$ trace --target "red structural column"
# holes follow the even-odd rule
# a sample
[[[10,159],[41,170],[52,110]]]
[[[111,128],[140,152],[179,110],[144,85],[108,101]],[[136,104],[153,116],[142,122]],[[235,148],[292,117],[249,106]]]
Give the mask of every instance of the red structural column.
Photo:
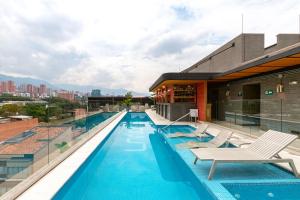
[[[204,81],[197,84],[197,102],[198,116],[199,120],[204,121],[206,121],[206,113],[207,95],[207,83],[208,82]]]

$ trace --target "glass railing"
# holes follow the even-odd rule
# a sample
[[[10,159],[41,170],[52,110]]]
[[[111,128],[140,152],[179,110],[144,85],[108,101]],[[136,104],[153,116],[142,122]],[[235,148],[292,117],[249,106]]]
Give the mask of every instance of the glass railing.
[[[90,104],[88,108],[90,112],[91,111],[96,111],[101,110],[105,112],[118,112],[125,109],[129,111],[136,112],[145,112],[145,110],[150,108],[150,105],[146,103],[146,104],[137,103],[133,103],[127,106],[117,102],[109,101],[104,101],[106,102],[105,104],[101,102],[93,103]]]
[[[87,114],[86,110],[86,106],[64,101],[62,102],[53,102],[49,103],[21,105],[13,104],[0,107],[0,179],[0,196],[6,193],[23,181],[28,181],[28,177],[39,172],[47,166],[54,166],[64,159],[78,148],[86,141],[93,136],[117,116],[116,111],[119,111],[123,108],[104,110],[93,110]]]
[[[211,115],[214,122],[232,128],[239,130],[246,134],[250,136],[259,136],[269,129],[295,134],[300,136],[300,104],[295,101],[289,101],[285,99],[272,100],[264,99],[247,99],[243,100],[227,100],[216,102],[211,102],[212,107],[212,111]],[[296,140],[291,146],[295,148],[296,150],[300,150],[300,140]]]

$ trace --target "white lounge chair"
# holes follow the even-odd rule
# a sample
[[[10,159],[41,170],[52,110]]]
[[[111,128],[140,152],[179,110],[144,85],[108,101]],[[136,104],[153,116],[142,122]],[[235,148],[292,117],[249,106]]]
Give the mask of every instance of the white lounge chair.
[[[230,138],[232,134],[232,131],[226,130],[221,130],[213,128],[208,128],[207,131],[208,134],[215,135],[215,137],[211,140],[207,142],[196,142],[192,141],[184,143],[178,144],[177,143],[177,147],[182,148],[191,148],[189,149],[198,148],[217,148],[225,144]]]
[[[295,165],[292,159],[284,159],[279,156],[278,153],[285,148],[295,140],[297,139],[297,136],[272,130],[269,130],[261,136],[254,142],[246,148],[224,148],[220,149],[216,148],[200,149],[191,149],[192,153],[196,156],[194,163],[195,165],[198,160],[207,161],[212,161],[212,165],[208,177],[209,181],[213,177],[216,167],[218,163],[289,163],[294,175],[298,177],[298,173],[296,169]]]
[[[200,124],[194,132],[190,133],[176,132],[177,133],[167,134],[168,139],[169,138],[171,138],[186,137],[192,138],[197,137],[203,137],[208,136],[205,133],[206,129],[208,128],[208,124]]]

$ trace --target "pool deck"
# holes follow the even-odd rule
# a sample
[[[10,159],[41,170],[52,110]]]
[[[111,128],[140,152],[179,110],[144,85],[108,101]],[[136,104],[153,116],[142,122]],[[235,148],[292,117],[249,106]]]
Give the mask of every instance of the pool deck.
[[[263,182],[271,183],[286,182],[284,183],[293,182],[300,182],[300,180],[291,174],[279,169],[276,167],[271,165],[255,164],[250,164],[246,165],[242,164],[221,164],[217,167],[214,179],[208,180],[207,178],[211,162],[198,162],[197,165],[193,165],[194,158],[193,154],[188,150],[177,149],[174,143],[175,139],[171,139],[164,137],[174,151],[178,153],[179,155],[196,176],[200,182],[204,183],[207,188],[214,194],[217,199],[222,200],[234,200],[235,198],[223,187],[222,183],[265,183]],[[212,126],[222,129],[232,130],[235,139],[230,141],[233,144],[237,146],[242,142],[250,142],[256,139],[248,136],[239,130],[237,130],[222,126],[217,124],[209,123]],[[280,153],[280,156],[284,158],[292,158],[294,161],[299,173],[300,171],[300,157],[299,152],[290,149],[286,149]],[[146,112],[154,123],[157,125],[169,125],[171,122],[157,114],[152,110],[146,110]],[[173,125],[186,125],[197,126],[197,124],[189,122],[177,122]],[[291,171],[290,167],[284,163],[281,167]],[[227,173],[221,173],[225,171]]]

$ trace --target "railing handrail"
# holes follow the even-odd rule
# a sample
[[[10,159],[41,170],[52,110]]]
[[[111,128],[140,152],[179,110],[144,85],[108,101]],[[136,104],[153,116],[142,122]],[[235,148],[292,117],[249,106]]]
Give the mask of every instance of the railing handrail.
[[[184,115],[180,117],[174,121],[167,125],[161,128],[162,129],[164,129],[172,125],[181,119],[187,116],[188,115],[190,115],[190,112],[189,112]]]

